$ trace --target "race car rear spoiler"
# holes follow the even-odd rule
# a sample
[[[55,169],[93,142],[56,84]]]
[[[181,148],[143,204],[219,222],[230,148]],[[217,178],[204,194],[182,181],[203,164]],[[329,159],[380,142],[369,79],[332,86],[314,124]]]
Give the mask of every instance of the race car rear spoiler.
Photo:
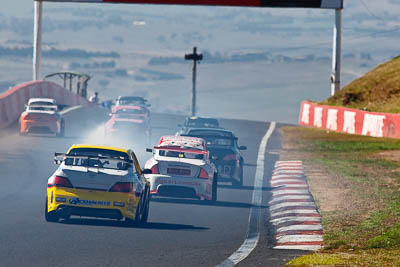
[[[105,156],[86,156],[80,155],[76,156],[68,155],[65,153],[60,153],[56,152],[54,155],[54,163],[58,165],[60,164],[68,158],[73,158],[73,159],[77,158],[82,159],[91,159],[98,160],[102,159],[103,160],[105,159],[111,161],[116,161],[133,165],[133,160],[126,159],[122,158],[109,157]]]
[[[180,136],[194,137],[203,138],[209,138],[222,139],[226,139],[233,140],[231,139],[238,140],[238,137],[234,136],[236,137],[223,136],[217,135],[209,135],[203,134],[205,135],[199,134],[192,134],[194,135],[188,134],[181,134]]]
[[[208,153],[208,151],[200,150],[190,149],[174,147],[164,147],[156,146],[152,149],[146,149],[147,152],[152,152],[154,150],[164,150],[180,152],[186,152],[190,153],[199,154],[207,155]]]

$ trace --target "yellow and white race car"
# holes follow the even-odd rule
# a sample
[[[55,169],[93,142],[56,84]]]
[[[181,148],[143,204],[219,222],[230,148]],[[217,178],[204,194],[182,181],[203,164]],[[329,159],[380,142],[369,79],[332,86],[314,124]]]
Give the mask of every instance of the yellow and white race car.
[[[140,166],[134,152],[130,150],[112,147],[88,145],[74,145],[65,153],[55,153],[55,163],[60,166],[48,180],[48,184],[45,211],[45,219],[49,222],[57,222],[60,218],[67,219],[71,216],[94,217],[124,220],[129,223],[146,223],[149,212],[149,203],[150,199],[149,184],[143,176],[152,170],[141,170]]]

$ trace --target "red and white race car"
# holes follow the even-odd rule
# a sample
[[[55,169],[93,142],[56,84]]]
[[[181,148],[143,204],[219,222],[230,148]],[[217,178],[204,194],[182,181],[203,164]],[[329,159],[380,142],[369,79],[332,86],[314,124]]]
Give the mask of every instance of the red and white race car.
[[[215,167],[209,158],[209,153],[204,139],[195,137],[177,136],[162,136],[158,145],[151,149],[147,149],[148,152],[152,152],[153,156],[145,163],[145,169],[152,169],[152,174],[145,175],[146,179],[150,182],[150,194],[159,196],[185,198],[194,198],[204,200],[217,201],[217,172]]]

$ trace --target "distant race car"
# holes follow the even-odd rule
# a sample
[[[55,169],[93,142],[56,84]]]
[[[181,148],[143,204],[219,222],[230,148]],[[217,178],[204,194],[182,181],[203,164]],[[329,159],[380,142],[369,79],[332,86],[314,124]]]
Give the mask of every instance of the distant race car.
[[[38,133],[42,134],[46,133],[55,134],[60,137],[64,136],[65,132],[65,123],[58,110],[55,99],[45,98],[30,98],[28,103],[25,107],[25,111],[21,115],[19,120],[20,128],[20,134],[25,135],[29,133]]]
[[[48,184],[45,208],[45,220],[51,222],[57,222],[60,218],[67,219],[71,216],[96,217],[123,220],[129,223],[138,222],[142,223],[147,222],[149,211],[149,184],[144,177],[144,173],[150,173],[150,170],[141,170],[140,166],[134,152],[130,150],[104,146],[82,145],[74,145],[65,153],[55,153],[55,163],[60,165],[48,180]]]
[[[178,135],[186,134],[190,129],[195,128],[219,128],[219,123],[218,119],[214,118],[206,117],[201,117],[194,116],[190,117],[186,117],[183,125],[178,124],[180,125],[177,126],[182,128],[175,134]]]
[[[205,140],[210,153],[211,160],[217,168],[218,172],[219,181],[227,181],[232,182],[232,185],[237,186],[243,186],[243,169],[244,159],[241,150],[246,150],[247,146],[238,146],[237,141],[238,139],[231,130],[219,129],[213,129],[195,128],[188,131],[185,136],[189,136],[202,138]]]
[[[169,197],[188,198],[194,198],[204,200],[217,201],[217,186],[218,178],[215,166],[210,162],[208,150],[204,140],[200,138],[176,136],[162,136],[157,147],[146,151],[153,152],[153,156],[145,163],[145,169],[152,169],[152,174],[144,175],[151,185],[150,192],[152,195]]]
[[[150,115],[148,109],[144,108],[140,106],[116,106],[112,108],[111,118],[105,125],[105,136],[114,138],[123,137],[130,138],[134,141],[144,142],[147,144],[150,142],[151,134]]]

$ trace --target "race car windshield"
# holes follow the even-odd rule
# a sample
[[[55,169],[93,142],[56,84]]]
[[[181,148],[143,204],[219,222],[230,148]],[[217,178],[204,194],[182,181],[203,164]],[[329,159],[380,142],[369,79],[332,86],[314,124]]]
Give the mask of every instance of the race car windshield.
[[[37,106],[33,105],[35,106],[29,106],[29,110],[32,111],[57,111],[57,107],[51,106]]]
[[[125,170],[129,169],[129,165],[126,161],[128,160],[128,155],[122,152],[110,150],[103,149],[83,148],[77,148],[70,151],[65,160],[65,165],[78,166],[91,167],[108,169]],[[74,157],[67,157],[69,156],[76,156]],[[82,158],[78,157],[82,155]]]
[[[33,106],[54,106],[55,104],[51,102],[43,101],[39,101],[35,102],[32,102],[28,105]]]
[[[230,132],[214,131],[194,130],[189,132],[189,136],[199,137],[204,139],[209,147],[217,146],[221,146],[230,147],[234,145],[234,137]]]
[[[219,126],[219,124],[217,120],[215,119],[201,119],[197,118],[199,119],[188,120],[186,124],[186,126],[191,127],[214,128],[218,128]]]
[[[202,154],[193,153],[187,152],[178,151],[164,150],[159,150],[159,154],[160,156],[169,157],[179,158],[198,159],[204,159],[204,155]]]

